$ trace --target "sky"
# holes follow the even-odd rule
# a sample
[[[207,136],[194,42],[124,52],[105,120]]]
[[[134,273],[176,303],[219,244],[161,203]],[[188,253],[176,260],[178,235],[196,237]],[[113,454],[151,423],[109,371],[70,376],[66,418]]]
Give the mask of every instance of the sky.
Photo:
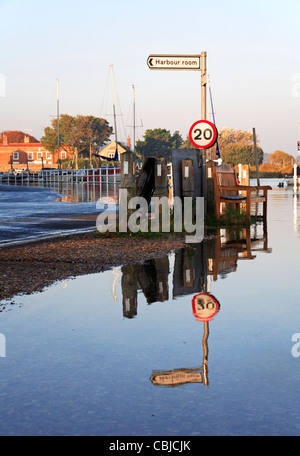
[[[252,131],[254,127],[264,153],[271,153],[278,149],[297,157],[297,143],[300,139],[300,0],[294,0],[211,1],[195,0],[84,0],[0,0],[0,43],[1,48],[0,71],[0,130],[22,130],[39,139],[57,113],[57,79],[59,79],[59,114],[90,115],[106,118],[113,127],[110,65],[113,65],[118,126],[118,139],[125,141],[128,135],[133,136],[133,84],[135,88],[136,140],[141,139],[147,129],[161,128],[180,133],[185,140],[192,124],[201,118],[201,75],[199,71],[180,71],[150,70],[146,64],[149,54],[182,55],[196,55],[207,51],[207,64],[217,129],[230,128]],[[207,120],[213,120],[209,95],[207,101]]]

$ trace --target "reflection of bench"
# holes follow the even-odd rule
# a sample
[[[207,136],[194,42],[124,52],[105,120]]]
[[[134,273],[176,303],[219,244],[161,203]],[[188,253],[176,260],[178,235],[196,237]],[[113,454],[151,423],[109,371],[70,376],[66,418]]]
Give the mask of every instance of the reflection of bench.
[[[238,260],[252,260],[257,257],[253,253],[259,251],[269,253],[273,250],[268,247],[268,236],[266,222],[263,225],[263,233],[258,237],[257,237],[255,228],[253,237],[251,237],[250,226],[239,231],[239,237],[237,232],[235,237],[233,239],[227,230],[222,230],[226,233],[221,237],[221,230],[218,228],[216,239],[216,249],[214,257],[211,263],[209,274],[214,276],[213,277],[215,281],[220,273],[223,276],[231,272],[235,272],[237,267]]]
[[[218,167],[212,166],[214,183],[216,207],[216,216],[218,221],[220,218],[220,207],[221,203],[229,203],[234,204],[235,209],[238,205],[245,204],[246,206],[246,219],[250,219],[251,203],[263,203],[263,217],[265,218],[267,214],[267,191],[273,189],[269,186],[251,186],[237,185],[237,179],[235,170],[226,164],[222,164]],[[262,190],[262,194],[258,193]]]

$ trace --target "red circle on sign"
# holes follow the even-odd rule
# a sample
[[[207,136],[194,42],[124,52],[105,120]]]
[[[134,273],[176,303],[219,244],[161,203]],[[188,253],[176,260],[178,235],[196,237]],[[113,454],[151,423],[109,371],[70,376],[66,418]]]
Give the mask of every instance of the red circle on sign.
[[[217,141],[218,133],[216,126],[211,122],[206,120],[197,120],[191,127],[189,131],[189,137],[190,141],[196,148],[205,149],[212,147],[215,143]],[[212,133],[211,137],[207,138],[207,143],[203,145],[200,144],[196,142],[196,141],[200,135],[204,134],[205,135],[205,131],[206,131],[208,130]],[[195,129],[198,125],[204,127],[202,131],[199,127],[199,129]],[[196,132],[198,132],[196,136],[192,134]],[[202,137],[198,139],[202,140]],[[205,130],[205,125],[207,126]],[[205,137],[203,138],[206,139]]]
[[[219,311],[220,309],[220,305],[216,298],[210,294],[208,293],[200,293],[196,295],[195,295],[192,300],[192,305],[193,313],[195,317],[198,321],[206,322],[211,321],[214,317]],[[209,302],[213,303],[214,308],[210,309],[204,309],[204,303],[206,303],[206,307]],[[199,307],[199,300],[202,307],[203,308]]]

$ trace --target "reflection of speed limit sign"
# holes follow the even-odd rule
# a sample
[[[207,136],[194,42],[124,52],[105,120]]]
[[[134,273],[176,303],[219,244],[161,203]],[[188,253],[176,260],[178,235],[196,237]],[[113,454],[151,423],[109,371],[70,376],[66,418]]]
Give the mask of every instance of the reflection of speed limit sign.
[[[213,146],[217,140],[218,134],[217,130],[214,124],[206,120],[199,120],[192,125],[189,132],[189,138],[191,142],[196,148],[205,149],[209,148]]]
[[[200,293],[195,295],[192,301],[193,313],[197,320],[205,322],[211,321],[218,312],[220,308],[220,304],[211,294],[207,293]]]

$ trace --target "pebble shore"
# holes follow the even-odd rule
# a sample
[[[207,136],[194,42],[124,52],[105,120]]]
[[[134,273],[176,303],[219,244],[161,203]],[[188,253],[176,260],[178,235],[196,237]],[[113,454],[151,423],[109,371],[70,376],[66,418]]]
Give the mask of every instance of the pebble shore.
[[[0,248],[0,301],[9,300],[18,295],[30,294],[41,291],[58,281],[76,277],[80,275],[102,272],[124,264],[134,264],[143,262],[149,259],[168,254],[170,252],[185,246],[185,238],[181,236],[174,238],[170,237],[148,238],[113,238],[97,237],[93,233],[67,236],[15,246]]]

